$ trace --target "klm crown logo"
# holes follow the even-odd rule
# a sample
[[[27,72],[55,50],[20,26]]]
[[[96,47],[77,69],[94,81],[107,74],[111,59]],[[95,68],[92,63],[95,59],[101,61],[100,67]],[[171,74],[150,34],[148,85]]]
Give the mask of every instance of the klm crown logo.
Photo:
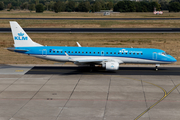
[[[24,37],[24,33],[20,33],[22,32],[18,33],[18,36],[16,36],[15,35],[14,40],[28,40],[28,37]]]
[[[18,33],[19,36],[24,36],[24,33]]]

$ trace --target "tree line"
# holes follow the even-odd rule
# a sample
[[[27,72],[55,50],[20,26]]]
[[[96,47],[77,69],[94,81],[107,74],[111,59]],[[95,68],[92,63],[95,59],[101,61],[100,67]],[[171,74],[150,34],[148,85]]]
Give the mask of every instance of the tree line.
[[[112,10],[116,12],[150,12],[154,11],[154,8],[155,6],[157,11],[162,10],[168,10],[171,12],[179,12],[180,10],[180,0],[173,0],[169,2],[168,2],[164,0],[160,0],[155,2],[143,1],[138,2],[126,0],[119,1],[107,0],[95,0],[97,1],[92,0],[80,1],[76,1],[68,0],[70,1],[62,0],[1,0],[0,3],[0,10],[7,9],[7,10],[16,9],[22,9],[22,10],[26,9],[32,11],[36,10],[36,12],[42,12],[45,10],[57,12],[75,12],[73,11],[80,12],[97,12],[101,10]]]

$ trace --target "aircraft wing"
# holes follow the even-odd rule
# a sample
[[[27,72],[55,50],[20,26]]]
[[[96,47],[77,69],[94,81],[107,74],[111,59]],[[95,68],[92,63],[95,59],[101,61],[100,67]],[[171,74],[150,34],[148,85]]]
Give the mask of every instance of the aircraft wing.
[[[93,62],[97,63],[105,61],[107,61],[107,59],[96,58],[92,58],[90,57],[88,58],[77,58],[73,59],[73,61],[81,63],[89,63]]]
[[[74,62],[76,64],[81,63],[85,64],[86,62],[86,64],[91,63],[98,63],[99,64],[107,62],[119,62],[117,63],[122,64],[123,62],[123,61],[116,59],[111,58],[113,59],[111,59],[107,58],[109,59],[100,58],[102,57],[96,58],[91,57],[81,58],[75,58],[73,59],[69,57],[70,58],[69,61]]]
[[[66,53],[65,53],[68,58],[68,60],[75,63],[75,64],[80,63],[97,63],[101,64],[99,63],[112,62],[116,62],[120,64],[124,62],[118,59],[113,58],[109,58],[105,59],[107,58],[97,57],[89,57],[83,58],[79,57],[77,58],[73,58]]]

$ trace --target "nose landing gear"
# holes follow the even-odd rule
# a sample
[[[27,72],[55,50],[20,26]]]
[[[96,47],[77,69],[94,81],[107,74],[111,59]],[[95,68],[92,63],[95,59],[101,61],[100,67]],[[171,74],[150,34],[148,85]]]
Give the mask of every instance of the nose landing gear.
[[[156,64],[155,69],[157,72],[158,70],[158,66],[159,68],[160,64]]]

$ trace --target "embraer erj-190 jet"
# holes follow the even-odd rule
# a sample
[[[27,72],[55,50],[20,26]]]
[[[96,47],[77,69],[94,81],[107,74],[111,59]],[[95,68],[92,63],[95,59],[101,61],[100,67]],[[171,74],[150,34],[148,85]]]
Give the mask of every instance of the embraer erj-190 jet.
[[[148,64],[155,64],[156,66],[156,70],[158,70],[157,67],[161,64],[165,64],[172,63],[176,62],[176,59],[164,51],[159,49],[147,48],[119,48],[97,47],[82,47],[78,42],[78,47],[56,46],[44,46],[33,41],[31,39],[21,27],[18,23],[14,21],[10,21],[10,24],[14,41],[14,47],[12,48],[7,48],[8,50],[16,52],[25,54],[39,58],[56,61],[67,62],[72,62],[75,64],[79,65],[83,64],[96,65],[101,65],[107,70],[118,70],[120,64],[127,63]]]

